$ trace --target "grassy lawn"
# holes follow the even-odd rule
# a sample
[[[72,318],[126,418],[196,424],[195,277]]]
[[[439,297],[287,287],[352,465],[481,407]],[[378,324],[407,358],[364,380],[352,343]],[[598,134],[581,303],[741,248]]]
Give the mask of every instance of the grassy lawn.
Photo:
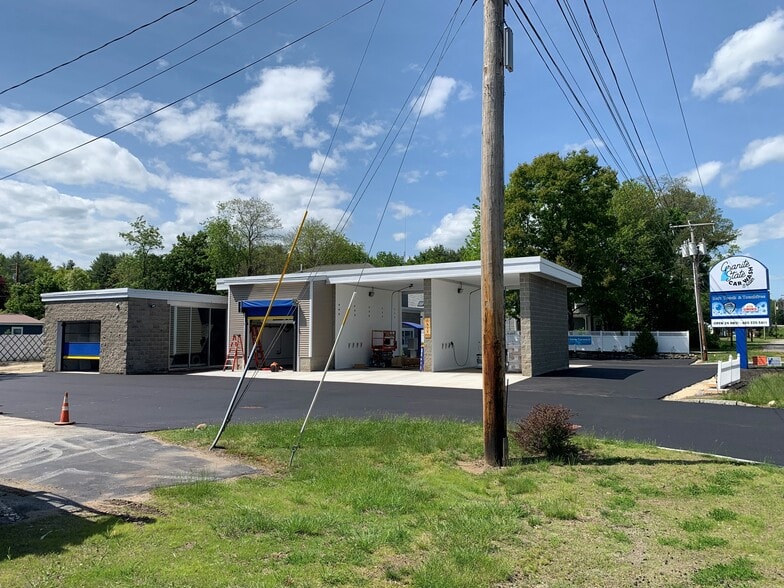
[[[482,468],[481,430],[478,426],[448,421],[396,420],[374,421],[329,420],[311,423],[292,469],[288,469],[289,450],[299,424],[231,425],[221,441],[227,451],[261,466],[268,474],[221,483],[199,482],[159,490],[132,515],[119,518],[103,515],[50,517],[0,528],[0,586],[236,586],[366,586],[471,587],[784,586],[784,508],[784,470],[770,466],[740,465],[700,455],[669,452],[651,446],[577,437],[585,455],[572,465],[523,458],[504,470]],[[168,441],[206,447],[217,430],[161,432]]]
[[[746,386],[737,390],[732,390],[720,396],[730,400],[737,400],[760,406],[767,406],[773,400],[776,407],[784,407],[784,371],[781,373],[766,373],[753,380]]]

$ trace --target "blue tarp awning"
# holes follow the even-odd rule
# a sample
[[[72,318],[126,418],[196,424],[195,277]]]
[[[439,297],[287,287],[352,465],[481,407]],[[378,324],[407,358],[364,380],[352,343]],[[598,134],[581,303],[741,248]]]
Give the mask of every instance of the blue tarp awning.
[[[402,321],[402,325],[407,327],[416,329],[421,330],[424,328],[421,324],[410,322]]]
[[[253,317],[263,317],[267,315],[267,311],[271,307],[269,317],[286,317],[295,316],[297,304],[295,300],[291,299],[279,299],[272,302],[269,300],[246,300],[241,302],[241,310],[245,312],[246,316]]]

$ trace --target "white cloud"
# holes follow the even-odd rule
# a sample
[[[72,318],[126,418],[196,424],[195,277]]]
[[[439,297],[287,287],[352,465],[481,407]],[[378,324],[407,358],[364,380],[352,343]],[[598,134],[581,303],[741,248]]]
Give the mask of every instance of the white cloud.
[[[692,170],[686,173],[681,174],[686,180],[689,188],[695,191],[701,189],[700,181],[701,179],[703,185],[709,184],[718,176],[722,169],[723,165],[720,161],[710,161],[700,165],[697,169]]]
[[[415,209],[403,202],[399,201],[393,201],[389,203],[389,209],[391,212],[394,219],[399,220],[417,215],[421,212],[421,210]]]
[[[748,224],[739,228],[740,235],[737,240],[738,247],[744,250],[765,241],[780,239],[784,239],[784,210],[757,224]]]
[[[241,12],[237,9],[224,2],[211,2],[210,7],[213,11],[228,17],[229,16],[233,16]],[[234,17],[231,22],[237,29],[243,26],[242,21],[238,18]]]
[[[310,163],[309,164],[309,170],[314,174],[322,173],[328,175],[336,173],[345,167],[346,163],[345,159],[336,150],[330,157],[318,151],[312,154]]]
[[[720,94],[725,101],[734,101],[740,99],[749,91],[743,87],[755,73],[764,67],[780,66],[784,61],[784,10],[778,9],[764,20],[746,29],[741,29],[725,40],[713,56],[710,66],[706,72],[695,76],[691,91],[700,98],[706,98],[714,94]],[[766,87],[764,84],[758,88]]]
[[[104,182],[141,190],[157,183],[157,178],[148,172],[140,161],[128,151],[107,138],[99,139],[64,156],[59,154],[96,138],[65,122],[0,151],[0,170],[5,173],[12,173],[50,158],[55,158],[24,173],[24,177],[32,177],[51,183],[82,185]],[[2,138],[0,146],[7,145],[64,119],[60,115],[50,114],[23,128],[10,132]],[[21,111],[0,107],[0,132],[6,132],[37,117],[39,113]]]
[[[407,238],[407,233],[403,232],[395,232],[397,233],[393,233],[392,237],[394,241],[398,242],[403,241]]]
[[[784,162],[784,135],[777,135],[779,136],[770,137],[753,141],[747,145],[739,164],[740,169],[745,170],[752,169],[773,162]]]
[[[458,97],[457,95],[459,101],[466,101],[474,98],[475,94],[473,88],[470,84],[463,82],[458,82]]]
[[[724,205],[729,208],[746,209],[751,208],[755,208],[761,205],[767,204],[766,200],[760,197],[742,196],[732,196],[724,198]]]
[[[224,129],[220,120],[222,116],[221,109],[214,103],[207,103],[199,105],[189,100],[179,105],[170,107],[125,128],[125,131],[140,137],[153,144],[164,145],[178,142],[204,135],[220,136]],[[115,99],[101,105],[95,117],[98,122],[113,127],[124,126],[149,113],[164,107],[165,103],[150,101],[137,94],[124,98]]]
[[[333,78],[332,74],[320,67],[291,67],[269,68],[261,72],[258,85],[241,96],[228,112],[230,119],[244,129],[251,131],[264,138],[270,138],[279,133],[285,137],[295,140],[297,132],[309,126],[311,115],[317,106],[329,98],[328,90]]]
[[[466,238],[472,227],[475,216],[475,212],[472,208],[466,207],[460,207],[455,213],[449,213],[442,218],[438,226],[426,237],[417,241],[416,246],[417,250],[423,250],[439,245],[449,248],[456,249],[462,246]]]
[[[378,122],[364,122],[354,125],[344,125],[351,138],[349,141],[343,144],[342,148],[348,151],[365,150],[370,150],[376,148],[376,142],[370,140],[379,135],[384,131],[384,127]]]
[[[401,174],[405,182],[409,184],[418,183],[421,179],[423,175],[422,171],[416,170],[411,170]]]
[[[458,83],[455,79],[436,75],[433,79],[425,96],[421,96],[413,101],[414,112],[417,113],[421,110],[421,117],[432,116],[438,116],[442,115],[446,108],[449,98],[453,93]]]
[[[572,143],[564,145],[562,151],[563,153],[578,152],[582,151],[584,149],[593,150],[605,147],[604,142],[600,139],[594,138],[581,142],[583,143]]]
[[[0,209],[4,211],[0,223],[0,251],[20,251],[46,256],[56,264],[72,258],[82,267],[86,267],[100,251],[119,252],[125,249],[124,241],[119,237],[119,232],[128,230],[128,222],[141,215],[149,219],[157,216],[157,211],[144,203],[137,202],[122,196],[112,195],[92,199],[63,193],[52,187],[10,180],[0,182]]]

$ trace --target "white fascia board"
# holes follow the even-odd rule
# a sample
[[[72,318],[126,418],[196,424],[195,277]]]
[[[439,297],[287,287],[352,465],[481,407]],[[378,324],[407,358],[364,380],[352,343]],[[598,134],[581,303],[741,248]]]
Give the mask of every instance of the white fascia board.
[[[221,278],[216,280],[216,291],[226,291],[232,286],[272,284],[276,284],[280,278],[280,274],[271,274],[273,275],[248,276],[229,278]],[[298,273],[285,274],[283,283],[295,283],[300,282],[304,283],[321,279],[325,279],[325,272],[302,273]]]
[[[89,290],[46,293],[41,295],[41,299],[44,303],[61,302],[102,301],[136,299],[164,300],[172,304],[182,303],[184,305],[222,307],[227,305],[227,298],[219,295],[213,295],[125,288],[116,288],[115,289]]]

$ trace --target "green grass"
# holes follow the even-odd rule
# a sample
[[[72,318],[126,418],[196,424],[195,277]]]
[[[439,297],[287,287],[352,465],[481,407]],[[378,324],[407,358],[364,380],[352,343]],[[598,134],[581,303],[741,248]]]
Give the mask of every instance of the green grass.
[[[784,373],[765,374],[751,381],[746,387],[724,393],[721,397],[731,400],[737,400],[760,406],[767,406],[771,401],[775,401],[775,406],[779,408],[784,408]]]
[[[451,421],[392,420],[368,421],[331,420],[314,422],[307,431],[292,469],[286,467],[298,424],[230,425],[222,441],[228,453],[242,457],[265,471],[257,476],[216,483],[203,481],[155,490],[152,500],[122,518],[102,514],[61,515],[0,527],[0,586],[102,587],[107,586],[410,586],[414,587],[537,586],[784,586],[779,560],[784,551],[783,470],[769,466],[740,465],[699,455],[668,452],[649,445],[576,437],[588,456],[571,464],[518,459],[513,466],[501,469],[483,467],[480,427]],[[205,448],[216,434],[214,426],[203,430],[160,433],[165,440]]]

